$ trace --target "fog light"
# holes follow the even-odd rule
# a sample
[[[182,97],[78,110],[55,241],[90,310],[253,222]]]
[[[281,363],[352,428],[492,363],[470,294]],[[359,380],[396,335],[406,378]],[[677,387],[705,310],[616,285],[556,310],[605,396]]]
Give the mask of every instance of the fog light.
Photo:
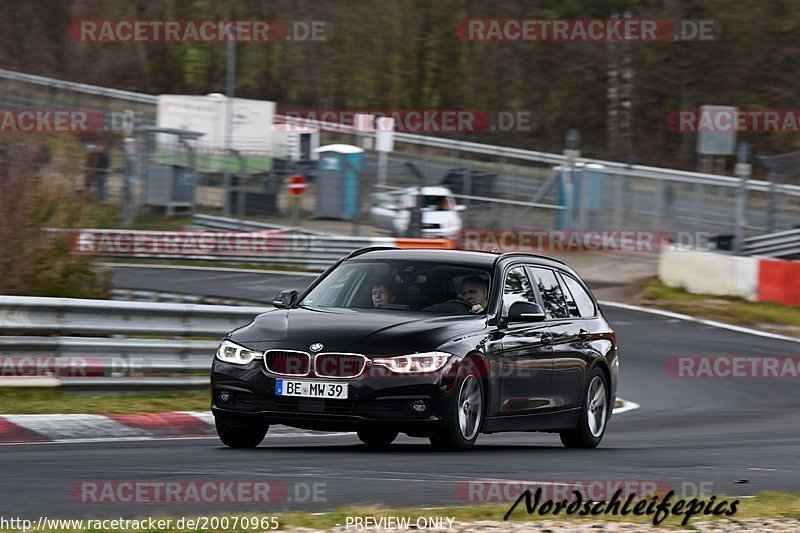
[[[424,400],[416,400],[411,403],[411,407],[414,412],[420,414],[426,411],[428,407],[428,403]]]
[[[227,403],[230,401],[231,397],[231,393],[228,391],[220,391],[218,395],[219,400],[223,403]]]

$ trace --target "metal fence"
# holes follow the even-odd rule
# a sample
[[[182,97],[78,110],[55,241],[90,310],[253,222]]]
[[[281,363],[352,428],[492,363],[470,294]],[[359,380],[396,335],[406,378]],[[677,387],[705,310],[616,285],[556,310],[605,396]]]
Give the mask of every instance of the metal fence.
[[[358,189],[358,216],[366,222],[369,193],[383,189],[421,185],[418,174],[409,170],[409,162],[417,167],[428,185],[443,184],[450,186],[468,207],[463,213],[465,227],[487,229],[564,228],[565,182],[557,178],[555,167],[566,165],[565,155],[516,149],[438,137],[395,133],[393,153],[383,154],[368,148],[364,155],[364,166]],[[582,158],[578,157],[568,169],[572,175],[579,165],[600,164],[594,177],[588,178],[582,207],[572,225],[576,229],[653,228],[673,234],[680,232],[703,232],[731,234],[736,232],[738,178]],[[135,112],[140,126],[154,123],[156,96],[80,84],[0,70],[0,107],[67,107],[95,109],[106,114],[123,111]],[[242,194],[226,199],[220,173],[200,172],[194,204],[220,209],[227,204],[233,214],[246,215],[248,203],[258,205],[268,202],[275,217],[289,217],[289,204],[282,180],[291,169],[284,168],[269,175],[255,176],[248,174],[233,189],[239,188]],[[741,221],[745,235],[792,228],[800,221],[800,186],[749,179],[746,185],[745,220]],[[335,124],[316,123],[322,130],[321,144],[341,142],[369,147],[374,144],[374,134]],[[310,194],[303,199],[303,208],[314,213],[326,196]]]
[[[0,386],[37,385],[91,387],[206,385],[212,358],[220,341],[207,338],[222,339],[230,331],[249,322],[270,307],[239,307],[208,305],[153,303],[54,298],[0,296]]]

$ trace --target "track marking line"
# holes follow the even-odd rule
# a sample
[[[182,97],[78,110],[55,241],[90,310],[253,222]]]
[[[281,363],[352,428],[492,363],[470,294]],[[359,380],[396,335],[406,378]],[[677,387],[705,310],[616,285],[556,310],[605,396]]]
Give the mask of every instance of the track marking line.
[[[616,408],[611,412],[615,415],[634,410],[640,408],[640,404],[630,401],[625,400],[618,397],[618,401],[622,402],[622,407]]]
[[[773,339],[800,343],[800,338],[766,332],[725,323],[712,320],[698,318],[688,315],[678,313],[617,302],[603,301],[597,301],[602,306],[606,306],[641,312],[684,321],[689,321],[714,327]]]

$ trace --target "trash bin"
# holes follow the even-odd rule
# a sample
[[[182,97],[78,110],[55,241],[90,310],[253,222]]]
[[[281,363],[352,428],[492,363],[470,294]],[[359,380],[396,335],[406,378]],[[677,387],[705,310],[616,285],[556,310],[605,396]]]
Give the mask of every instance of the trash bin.
[[[556,217],[556,229],[579,229],[583,230],[598,229],[603,225],[603,218],[605,169],[604,165],[577,163],[572,171],[561,164],[553,169],[558,175],[557,201],[559,205],[570,207],[572,226],[568,228],[567,218],[568,214],[566,210],[558,210]],[[572,188],[571,202],[567,202],[567,177],[571,176]],[[570,176],[564,175],[565,170],[570,172]]]

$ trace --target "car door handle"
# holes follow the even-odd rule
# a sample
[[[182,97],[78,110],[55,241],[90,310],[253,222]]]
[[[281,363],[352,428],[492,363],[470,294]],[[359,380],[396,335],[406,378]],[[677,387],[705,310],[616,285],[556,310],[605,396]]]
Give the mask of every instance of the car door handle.
[[[588,331],[584,329],[580,329],[579,332],[579,338],[584,341],[588,340],[590,336],[590,335]]]
[[[542,333],[540,337],[540,340],[543,345],[547,345],[551,343],[553,341],[554,337],[552,333]]]

